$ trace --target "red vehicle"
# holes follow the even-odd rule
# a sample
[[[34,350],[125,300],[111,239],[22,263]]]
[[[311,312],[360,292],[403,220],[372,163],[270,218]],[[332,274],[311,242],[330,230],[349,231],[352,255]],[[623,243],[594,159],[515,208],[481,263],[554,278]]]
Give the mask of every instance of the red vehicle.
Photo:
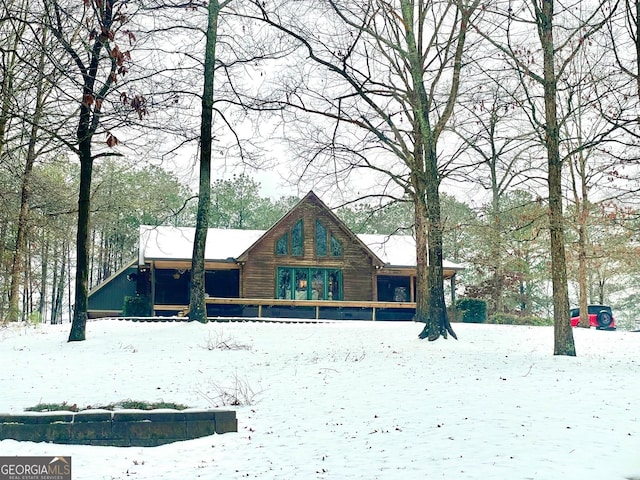
[[[610,306],[602,305],[588,305],[588,314],[590,327],[594,327],[600,330],[616,330],[615,320]],[[580,311],[579,308],[573,308],[570,313],[571,317],[571,324],[574,328],[579,322]]]

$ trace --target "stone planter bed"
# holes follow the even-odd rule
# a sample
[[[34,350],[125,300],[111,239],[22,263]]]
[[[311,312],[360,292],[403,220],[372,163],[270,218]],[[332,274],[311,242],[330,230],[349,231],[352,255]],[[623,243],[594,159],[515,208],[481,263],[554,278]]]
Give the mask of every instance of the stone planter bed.
[[[113,411],[96,409],[79,411],[31,412],[19,414],[0,414],[0,439],[12,439],[20,441],[45,442],[64,444],[72,444],[122,446],[154,446],[211,435],[237,431],[236,411],[191,409],[181,410],[162,409],[152,410],[117,410]]]

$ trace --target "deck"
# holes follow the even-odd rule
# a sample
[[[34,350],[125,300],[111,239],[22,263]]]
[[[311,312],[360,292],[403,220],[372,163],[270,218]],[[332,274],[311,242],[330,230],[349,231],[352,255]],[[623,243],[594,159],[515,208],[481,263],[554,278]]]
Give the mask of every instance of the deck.
[[[303,318],[330,319],[387,320],[394,319],[389,317],[397,316],[399,320],[410,320],[414,315],[416,306],[415,302],[389,302],[355,301],[305,300],[242,298],[206,298],[208,316],[228,316],[265,317],[294,316]],[[155,304],[154,309],[154,315],[170,315],[187,316],[189,309],[189,305],[165,305]]]

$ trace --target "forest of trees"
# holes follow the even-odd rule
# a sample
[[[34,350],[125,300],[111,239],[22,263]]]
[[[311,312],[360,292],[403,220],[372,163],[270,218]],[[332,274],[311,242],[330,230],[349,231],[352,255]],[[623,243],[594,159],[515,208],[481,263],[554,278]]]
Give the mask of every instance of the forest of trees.
[[[485,299],[490,313],[554,318],[557,330],[565,327],[569,304],[610,303],[621,326],[636,327],[640,266],[637,261],[640,76],[638,3],[601,1],[569,3],[551,0],[482,3],[462,0],[370,0],[359,2],[324,0],[266,2],[249,0],[216,1],[216,28],[207,30],[208,2],[115,0],[1,0],[0,12],[0,124],[1,228],[0,320],[61,322],[80,312],[88,290],[136,257],[139,224],[197,225],[199,191],[194,185],[201,131],[200,117],[206,45],[215,44],[211,141],[212,177],[207,216],[208,227],[268,229],[297,199],[260,195],[260,170],[277,170],[302,193],[313,187],[357,233],[418,233],[418,278],[426,338],[453,333],[442,312],[441,259],[467,265],[458,283],[466,296]],[[556,331],[556,353],[572,354],[566,331]],[[478,193],[473,200],[452,194],[466,190]]]
[[[489,316],[497,313],[551,318],[551,294],[549,284],[548,232],[544,204],[525,191],[515,191],[503,198],[505,209],[499,222],[505,226],[499,235],[503,251],[497,260],[486,247],[494,241],[495,225],[489,214],[491,203],[475,208],[447,194],[442,197],[445,259],[468,267],[458,277],[459,295],[487,300]],[[132,170],[106,162],[96,173],[93,216],[90,287],[94,287],[137,256],[138,225],[166,225],[195,226],[196,209],[193,194],[170,173],[155,167]],[[29,239],[28,272],[21,283],[20,319],[32,322],[60,322],[71,317],[69,291],[73,276],[72,232],[75,227],[73,192],[77,181],[77,166],[70,162],[48,170],[36,169],[37,185],[52,191],[49,198],[33,208]],[[636,282],[640,279],[640,265],[632,251],[631,231],[621,228],[621,223],[632,222],[632,215],[605,209],[592,212],[590,226],[592,241],[589,258],[589,298],[592,303],[612,303],[622,327],[638,327],[634,320],[640,310],[635,301]],[[209,226],[215,228],[268,229],[297,202],[299,198],[288,196],[275,199],[262,195],[259,182],[243,174],[213,181]],[[410,230],[413,212],[409,203],[397,203],[383,209],[371,204],[362,203],[338,208],[335,213],[356,233],[393,234]],[[0,307],[6,318],[12,247],[5,239],[2,284],[4,295]],[[577,288],[577,257],[569,254],[568,261],[571,283]],[[59,182],[64,181],[67,186],[66,198],[60,193]],[[570,243],[578,236],[569,229]],[[574,287],[572,301],[577,303],[577,292]],[[501,272],[497,280],[495,271]]]

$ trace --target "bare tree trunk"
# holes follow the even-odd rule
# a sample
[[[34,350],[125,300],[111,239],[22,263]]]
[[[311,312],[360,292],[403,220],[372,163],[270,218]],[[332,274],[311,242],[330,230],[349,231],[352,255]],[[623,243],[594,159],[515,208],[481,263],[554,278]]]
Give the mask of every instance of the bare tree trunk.
[[[583,182],[583,198],[577,207],[579,208],[578,229],[578,275],[579,297],[580,320],[578,326],[585,328],[590,328],[590,324],[588,312],[587,257],[587,223],[589,211],[585,190],[586,186]]]
[[[221,5],[218,0],[210,0],[208,7],[208,24],[206,38],[204,73],[204,82],[202,102],[200,150],[200,172],[198,205],[192,258],[191,277],[190,304],[189,319],[207,323],[207,315],[205,297],[205,265],[204,258],[210,207],[211,183],[212,130],[214,93],[214,80],[218,21]]]
[[[91,141],[87,134],[86,126],[82,120],[77,134],[80,139],[80,181],[78,205],[78,215],[76,241],[76,261],[75,292],[72,325],[68,341],[83,341],[86,337],[86,323],[88,316],[88,286],[89,264],[89,229],[90,211],[91,183],[93,164],[93,158],[91,154]]]
[[[41,261],[40,296],[38,308],[38,313],[43,324],[46,320],[46,316],[48,292],[49,284],[48,286],[49,263],[50,243],[44,230],[44,228],[41,237]]]
[[[425,175],[426,180],[415,189],[421,194],[415,199],[416,207],[415,221],[416,225],[417,268],[418,279],[426,277],[426,286],[417,285],[417,293],[426,291],[427,295],[418,295],[419,300],[421,296],[426,304],[416,306],[417,320],[425,322],[425,326],[418,337],[433,341],[440,337],[447,338],[449,333],[454,339],[458,339],[448,320],[444,295],[442,246],[443,242],[440,214],[439,182],[437,180],[437,162],[434,151],[425,160],[426,167],[432,171]],[[419,273],[426,270],[426,275]]]
[[[605,291],[606,279],[603,278],[598,281],[598,287],[597,291],[598,295],[598,303],[600,304],[604,304],[605,300]]]
[[[72,287],[71,289],[72,280],[71,259],[71,245],[66,243],[65,248],[66,264],[65,277],[60,280],[62,281],[66,279],[66,290],[62,289],[60,294],[64,296],[65,290],[67,294],[67,305],[69,318],[73,319]],[[64,321],[61,317],[61,323]]]
[[[491,175],[491,194],[492,192],[491,205],[490,246],[492,266],[492,278],[491,303],[488,314],[494,314],[503,312],[503,287],[504,283],[503,278],[502,231],[500,204],[500,197],[501,193],[497,183],[496,161],[493,157],[490,163]]]
[[[0,230],[0,269],[2,276],[2,280],[0,283],[0,323],[4,324],[6,322],[6,318],[5,314],[8,302],[8,285],[10,285],[9,278],[10,280],[9,271],[5,266],[5,257],[6,253],[9,249],[7,244],[8,238],[9,225],[7,221],[3,221]]]
[[[633,23],[633,27],[635,31],[634,42],[635,46],[636,60],[636,78],[637,94],[640,99],[640,35],[638,35],[640,32],[640,1],[636,0],[632,3],[635,7],[635,14],[630,17],[635,20]]]
[[[31,322],[33,321],[34,303],[34,295],[35,289],[32,269],[28,267],[32,262],[32,255],[31,242],[28,242],[25,258],[25,264],[27,266],[24,270],[24,279],[23,292],[24,290],[23,301],[24,305],[23,310],[23,321]]]
[[[414,215],[416,242],[416,257],[417,261],[416,266],[416,315],[415,320],[425,324],[423,330],[420,335],[422,339],[430,336],[432,332],[438,332],[437,324],[431,316],[429,310],[430,299],[428,295],[422,294],[420,292],[429,292],[427,230],[427,213],[425,193],[423,191],[417,193],[413,201],[414,207]]]
[[[551,251],[551,268],[554,314],[554,355],[562,355],[575,356],[576,352],[570,320],[566,266],[566,261],[562,196],[562,161],[559,150],[560,136],[557,115],[557,80],[555,72],[555,50],[553,32],[553,0],[542,0],[541,4],[542,8],[539,12],[538,27],[543,53],[545,120],[545,139],[548,161],[549,216]]]
[[[435,319],[438,334],[446,339],[449,333],[454,339],[458,339],[450,324],[447,314],[444,291],[443,252],[443,239],[440,206],[439,182],[433,184],[427,183],[428,236],[428,251],[429,307],[430,317]],[[432,168],[437,169],[436,160],[432,159]]]
[[[576,221],[578,233],[577,247],[578,255],[578,265],[577,278],[579,293],[579,321],[578,326],[585,328],[590,328],[588,309],[588,267],[587,263],[588,231],[589,209],[587,173],[587,160],[583,150],[576,153],[575,160],[569,162],[576,215]],[[577,126],[578,132],[582,131],[582,122],[580,116],[577,119]],[[577,138],[581,144],[581,134],[577,133]]]
[[[52,267],[52,282],[51,295],[50,299],[51,307],[49,321],[52,324],[56,324],[57,302],[58,272],[58,262],[62,255],[58,255],[54,246],[53,248],[53,256],[54,258]]]
[[[62,323],[63,298],[64,298],[66,280],[67,276],[67,270],[68,248],[66,242],[63,242],[58,255],[56,255],[56,263],[54,266],[54,274],[52,296],[51,321],[52,324]],[[58,266],[58,259],[60,257],[60,265]]]

